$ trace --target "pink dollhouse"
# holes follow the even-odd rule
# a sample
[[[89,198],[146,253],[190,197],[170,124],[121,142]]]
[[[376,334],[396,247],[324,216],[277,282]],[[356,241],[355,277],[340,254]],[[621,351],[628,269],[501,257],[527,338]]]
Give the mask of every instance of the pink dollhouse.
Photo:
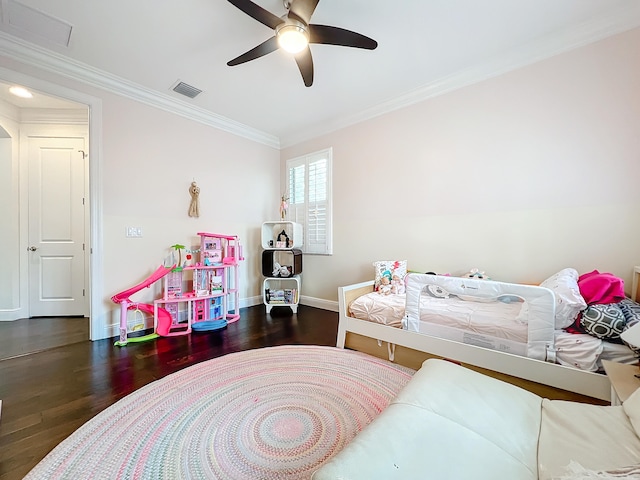
[[[194,326],[202,326],[206,322],[231,323],[239,320],[238,264],[244,258],[238,237],[211,233],[199,232],[200,240],[199,261],[192,261],[177,267],[164,277],[163,298],[154,301],[154,320],[157,333],[162,336],[171,336],[189,334]],[[159,312],[167,311],[170,315],[170,322],[159,321]]]

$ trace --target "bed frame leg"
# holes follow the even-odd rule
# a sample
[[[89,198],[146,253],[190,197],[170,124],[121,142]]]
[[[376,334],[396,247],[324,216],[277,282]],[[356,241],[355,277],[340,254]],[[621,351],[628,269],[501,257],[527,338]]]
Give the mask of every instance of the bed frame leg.
[[[346,337],[346,326],[345,324],[347,320],[346,301],[345,303],[343,288],[339,286],[338,290],[339,312],[339,319],[337,336],[336,347],[340,348],[344,348]]]

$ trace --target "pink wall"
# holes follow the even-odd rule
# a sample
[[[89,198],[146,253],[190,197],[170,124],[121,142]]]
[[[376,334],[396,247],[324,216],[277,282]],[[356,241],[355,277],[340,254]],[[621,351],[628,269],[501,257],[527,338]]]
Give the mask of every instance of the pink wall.
[[[637,182],[640,177],[640,28],[599,42],[282,150],[281,161],[323,148],[334,147],[334,256],[305,258],[305,295],[335,300],[337,286],[371,279],[371,261],[387,259],[408,259],[409,267],[420,271],[463,272],[475,267],[502,281],[540,281],[567,265],[584,272],[594,268],[611,271],[630,282],[633,265],[640,265],[640,189]]]

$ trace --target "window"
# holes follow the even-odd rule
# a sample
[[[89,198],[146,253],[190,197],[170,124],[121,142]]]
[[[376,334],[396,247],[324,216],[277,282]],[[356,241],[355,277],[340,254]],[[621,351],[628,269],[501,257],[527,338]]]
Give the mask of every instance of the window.
[[[287,190],[289,198],[288,220],[303,224],[303,252],[307,254],[332,254],[332,215],[331,192],[331,177],[332,149],[321,151],[286,161],[287,173]]]

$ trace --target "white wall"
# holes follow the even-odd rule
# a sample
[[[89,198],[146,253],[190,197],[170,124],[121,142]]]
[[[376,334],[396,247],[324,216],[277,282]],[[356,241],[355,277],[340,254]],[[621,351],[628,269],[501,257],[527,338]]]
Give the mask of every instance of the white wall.
[[[411,270],[462,273],[476,267],[500,281],[539,282],[563,267],[572,266],[582,273],[594,269],[611,272],[625,279],[630,291],[632,266],[640,264],[640,90],[640,28],[602,41],[283,150],[281,154],[282,169],[287,159],[333,146],[334,216],[334,256],[305,256],[302,292],[312,299],[336,300],[338,286],[372,279],[374,260],[407,259]]]
[[[55,74],[0,56],[0,65],[7,71],[30,80],[72,90],[100,101],[102,138],[90,138],[90,142],[99,146],[100,182],[98,186],[102,220],[97,229],[101,238],[99,255],[101,259],[102,274],[93,285],[100,299],[99,306],[91,312],[97,339],[116,334],[112,326],[118,322],[118,308],[109,300],[112,295],[141,281],[160,265],[174,243],[193,245],[200,231],[238,235],[244,245],[245,261],[240,270],[240,303],[258,302],[261,298],[260,251],[260,224],[277,216],[279,199],[279,151],[273,148]],[[201,216],[197,220],[187,216],[190,199],[188,188],[194,178],[200,187]],[[133,295],[132,300],[149,301],[159,294],[158,287]],[[143,238],[125,238],[126,226],[142,227]],[[89,158],[95,167],[96,158]]]

